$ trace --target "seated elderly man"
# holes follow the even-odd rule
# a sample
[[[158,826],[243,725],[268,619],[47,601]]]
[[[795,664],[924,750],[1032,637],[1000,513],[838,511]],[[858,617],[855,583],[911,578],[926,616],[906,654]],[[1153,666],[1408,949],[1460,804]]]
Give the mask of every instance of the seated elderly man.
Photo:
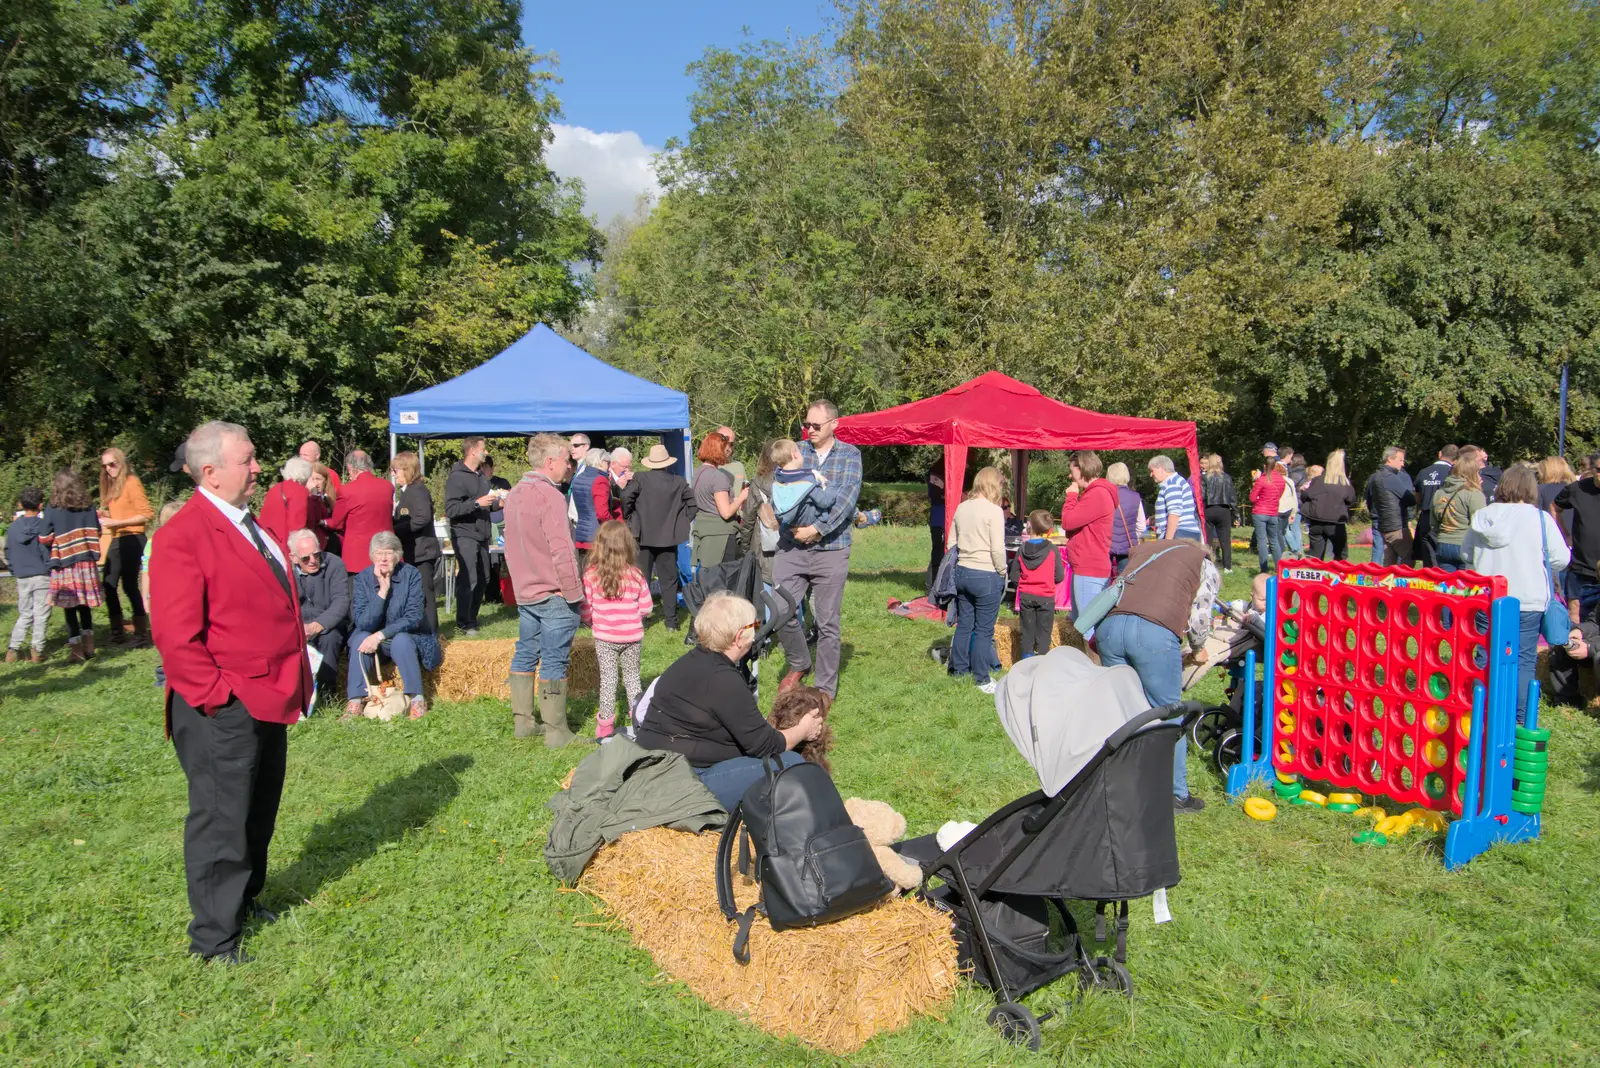
[[[818,736],[824,723],[815,709],[790,728],[779,731],[762,716],[743,670],[738,665],[751,647],[757,625],[755,609],[751,602],[722,590],[708,597],[693,622],[698,647],[678,659],[655,683],[646,718],[638,733],[639,745],[683,753],[701,781],[727,810],[738,804],[747,789],[761,778],[763,758],[776,757],[786,766],[802,761],[795,747]]]
[[[392,531],[373,534],[368,549],[372,563],[356,576],[353,588],[353,602],[345,720],[358,715],[368,691],[367,678],[377,676],[376,657],[380,652],[398,667],[412,720],[420,718],[428,711],[423,694],[423,671],[438,668],[443,654],[436,635],[427,629],[421,575],[414,566],[404,563],[401,542]]]
[[[349,623],[350,607],[350,584],[347,570],[339,556],[321,550],[317,536],[311,529],[303,528],[289,533],[287,544],[293,565],[306,643],[316,648],[323,658],[316,677],[319,693],[334,682]]]

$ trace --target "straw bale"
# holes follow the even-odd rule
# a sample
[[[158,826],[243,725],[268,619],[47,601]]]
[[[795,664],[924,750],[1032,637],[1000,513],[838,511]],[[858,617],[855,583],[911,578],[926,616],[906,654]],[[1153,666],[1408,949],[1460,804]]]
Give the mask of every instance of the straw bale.
[[[997,655],[1002,669],[1009,670],[1021,657],[1020,618],[1003,616],[997,620],[994,631]],[[1052,648],[1065,645],[1080,649],[1086,649],[1085,642],[1065,616],[1057,614],[1052,633]]]
[[[714,869],[718,836],[654,828],[627,834],[595,854],[577,887],[599,898],[612,917],[628,928],[636,944],[649,951],[658,966],[713,1006],[738,1014],[769,1033],[792,1037],[835,1054],[849,1054],[880,1032],[898,1030],[919,1014],[933,1013],[952,998],[959,975],[950,916],[912,897],[893,898],[869,912],[816,928],[777,933],[759,916],[751,930],[751,963],[740,966],[730,955],[735,926],[725,920],[717,904]],[[735,897],[741,909],[755,901],[758,887],[735,875]]]
[[[515,643],[514,639],[459,639],[443,643],[443,663],[432,674],[433,698],[446,701],[467,701],[482,697],[490,697],[509,702],[508,674]],[[598,668],[592,636],[584,631],[573,640],[568,669],[568,695],[590,694],[596,691],[598,684]]]

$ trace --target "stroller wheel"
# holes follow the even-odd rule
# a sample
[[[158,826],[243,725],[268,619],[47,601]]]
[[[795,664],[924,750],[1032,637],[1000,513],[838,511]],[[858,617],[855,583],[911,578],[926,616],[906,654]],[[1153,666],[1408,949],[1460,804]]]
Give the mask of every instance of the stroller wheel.
[[[1007,1041],[1020,1045],[1026,1044],[1030,1050],[1036,1051],[1040,1050],[1041,1040],[1039,1022],[1029,1009],[1017,1003],[1006,1002],[998,1005],[989,1013],[988,1022],[991,1026],[996,1027]]]
[[[1190,740],[1196,748],[1204,752],[1211,750],[1217,741],[1225,732],[1227,710],[1220,708],[1211,708],[1200,714],[1190,726]]]
[[[1085,993],[1092,989],[1113,989],[1122,995],[1131,997],[1133,988],[1131,975],[1125,966],[1111,957],[1102,955],[1093,958],[1086,962],[1080,963],[1078,973],[1080,993]]]
[[[1226,779],[1229,769],[1241,761],[1243,754],[1243,735],[1241,729],[1232,729],[1222,734],[1217,743],[1214,755],[1214,762],[1220,774]],[[1257,751],[1255,756],[1258,760],[1261,755],[1259,737],[1256,741]]]

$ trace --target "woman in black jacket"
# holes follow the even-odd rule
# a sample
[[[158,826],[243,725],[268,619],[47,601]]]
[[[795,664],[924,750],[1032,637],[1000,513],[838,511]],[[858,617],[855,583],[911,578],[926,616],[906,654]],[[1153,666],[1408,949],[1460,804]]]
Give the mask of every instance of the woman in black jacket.
[[[769,724],[761,714],[745,674],[738,665],[750,649],[757,623],[753,604],[724,590],[707,597],[693,623],[698,647],[675,662],[654,682],[645,718],[638,730],[638,745],[684,754],[702,782],[730,812],[750,786],[761,778],[764,758],[774,757],[786,766],[802,759],[793,749],[819,735],[823,723],[820,710],[809,711],[799,722],[781,732]]]
[[[1350,510],[1357,501],[1356,492],[1347,475],[1345,465],[1345,450],[1339,449],[1329,454],[1322,474],[1311,479],[1300,493],[1300,510],[1309,522],[1310,559],[1325,560],[1325,552],[1331,548],[1333,560],[1347,560],[1347,525],[1350,520]]]
[[[679,580],[677,556],[678,546],[689,539],[691,523],[698,510],[688,482],[670,470],[677,462],[659,442],[640,463],[644,470],[635,473],[622,495],[624,518],[640,547],[638,566],[648,582],[653,570],[658,583],[665,626],[670,630],[678,630],[678,603]]]
[[[420,463],[416,452],[397,453],[391,464],[390,477],[396,488],[393,518],[394,529],[401,542],[404,561],[417,569],[422,579],[424,613],[429,633],[438,634],[438,618],[435,585],[435,572],[441,556],[441,548],[435,532],[433,503],[427,487],[421,476]]]
[[[1234,511],[1237,501],[1235,483],[1225,471],[1220,455],[1213,453],[1202,459],[1202,494],[1204,505],[1204,516],[1208,538],[1218,554],[1219,565],[1225,573],[1232,571],[1232,531],[1234,523]]]

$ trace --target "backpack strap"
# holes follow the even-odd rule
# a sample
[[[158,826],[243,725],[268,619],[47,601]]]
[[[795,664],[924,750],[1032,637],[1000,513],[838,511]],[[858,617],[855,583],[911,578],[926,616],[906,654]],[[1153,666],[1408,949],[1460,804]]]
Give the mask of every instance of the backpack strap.
[[[736,805],[722,831],[717,849],[716,887],[719,907],[726,919],[732,921],[739,916],[733,893],[731,865],[734,841],[739,837],[742,824],[742,806]]]

